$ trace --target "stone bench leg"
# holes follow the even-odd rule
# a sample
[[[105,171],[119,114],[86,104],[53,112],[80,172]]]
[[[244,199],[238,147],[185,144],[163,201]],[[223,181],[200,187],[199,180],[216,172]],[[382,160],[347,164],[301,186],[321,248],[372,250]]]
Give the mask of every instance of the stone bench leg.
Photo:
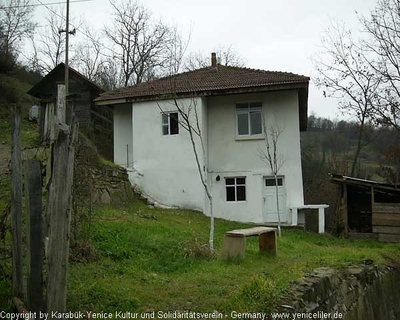
[[[222,254],[222,258],[223,260],[227,260],[233,258],[238,258],[242,259],[245,257],[246,241],[246,237],[228,235],[224,235],[223,242]]]
[[[271,232],[264,233],[259,235],[259,248],[260,252],[269,252],[276,256],[277,252],[277,238],[276,231],[269,231]]]

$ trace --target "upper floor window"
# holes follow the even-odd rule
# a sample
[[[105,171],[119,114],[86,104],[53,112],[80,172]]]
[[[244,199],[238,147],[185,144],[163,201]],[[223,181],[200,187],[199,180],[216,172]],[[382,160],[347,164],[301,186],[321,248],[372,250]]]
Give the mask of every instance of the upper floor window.
[[[242,103],[236,104],[237,133],[237,135],[253,135],[262,134],[262,102],[253,102],[251,103]]]
[[[178,112],[170,112],[166,113],[162,113],[162,125],[163,135],[174,135],[179,134],[179,129]]]

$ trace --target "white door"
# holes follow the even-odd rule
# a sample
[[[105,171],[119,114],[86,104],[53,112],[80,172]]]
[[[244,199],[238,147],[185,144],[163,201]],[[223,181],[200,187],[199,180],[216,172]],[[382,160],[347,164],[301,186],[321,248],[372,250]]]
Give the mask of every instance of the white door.
[[[263,182],[264,186],[263,187],[263,203],[264,213],[266,218],[266,222],[279,222],[277,211],[276,190],[276,182],[274,177],[266,177]],[[278,183],[278,192],[280,219],[281,222],[288,222],[288,215],[286,209],[286,197],[285,190],[284,181],[283,177],[278,177],[277,181]]]

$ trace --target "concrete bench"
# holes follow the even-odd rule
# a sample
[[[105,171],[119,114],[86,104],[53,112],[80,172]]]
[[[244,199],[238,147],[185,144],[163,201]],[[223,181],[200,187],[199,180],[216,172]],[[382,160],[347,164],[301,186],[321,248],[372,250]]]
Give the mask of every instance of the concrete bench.
[[[292,212],[292,225],[297,225],[298,223],[298,216],[299,210],[306,209],[318,209],[318,232],[320,233],[324,233],[325,231],[325,209],[329,207],[329,205],[325,204],[316,204],[312,205],[305,205],[294,207],[289,207]]]
[[[246,244],[246,237],[255,236],[259,236],[259,246],[260,252],[270,252],[276,256],[277,250],[277,241],[276,228],[266,227],[253,227],[255,228],[233,230],[225,233],[223,240],[222,257],[224,261],[231,258],[244,258],[245,254]]]

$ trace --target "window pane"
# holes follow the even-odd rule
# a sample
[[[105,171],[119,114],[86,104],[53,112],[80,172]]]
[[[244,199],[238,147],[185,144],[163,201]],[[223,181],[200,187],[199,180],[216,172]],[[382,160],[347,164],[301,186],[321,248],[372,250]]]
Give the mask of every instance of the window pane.
[[[275,186],[275,179],[267,179],[265,180],[265,184],[267,187],[274,186]]]
[[[261,112],[259,111],[255,111],[257,112],[250,112],[251,131],[251,134],[260,134],[262,133],[262,129]]]
[[[225,180],[226,184],[227,185],[234,185],[235,183],[234,178],[228,178]]]
[[[262,103],[260,102],[253,102],[255,103],[250,103],[250,108],[255,108],[259,109],[257,108],[261,109],[262,105]]]
[[[171,135],[178,134],[179,132],[178,114],[179,113],[170,113],[170,133]]]
[[[237,186],[237,201],[245,201],[246,199],[245,186]]]
[[[168,125],[168,114],[164,114],[163,112],[162,117],[162,124],[164,124]]]
[[[248,114],[246,113],[244,114],[237,114],[238,132],[239,135],[245,135],[249,134],[248,119]]]
[[[163,127],[163,135],[168,135],[169,133],[168,129],[168,125],[163,125],[162,129]]]
[[[248,104],[246,103],[240,103],[242,104],[238,104],[237,103],[236,108],[241,110],[246,109],[248,109]]]
[[[226,189],[226,201],[235,201],[235,187],[233,186],[227,186]]]
[[[270,186],[276,186],[275,180],[274,178],[270,178],[265,180],[266,181],[266,185],[267,187]],[[278,180],[278,186],[283,186],[283,179],[281,178],[276,179]]]
[[[243,177],[241,178],[236,178],[236,183],[239,184],[245,184],[245,178]]]

